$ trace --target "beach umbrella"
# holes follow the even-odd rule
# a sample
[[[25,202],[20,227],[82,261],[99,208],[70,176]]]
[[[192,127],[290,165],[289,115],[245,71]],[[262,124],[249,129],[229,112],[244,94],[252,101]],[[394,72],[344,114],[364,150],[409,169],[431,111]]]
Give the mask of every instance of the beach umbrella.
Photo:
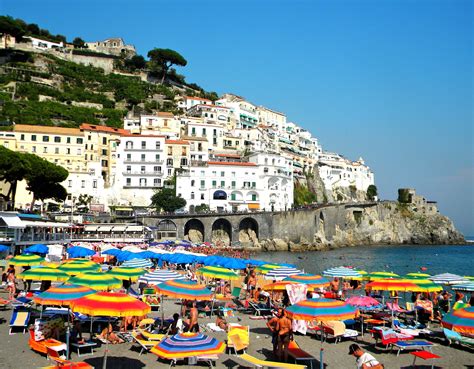
[[[139,268],[121,267],[117,267],[107,272],[107,275],[110,275],[118,279],[123,280],[128,280],[135,281],[142,275],[146,273],[145,269]]]
[[[134,253],[139,253],[143,251],[141,248],[134,245],[130,245],[122,248],[122,251],[126,251]]]
[[[372,290],[389,291],[415,291],[420,288],[414,281],[398,279],[381,279],[374,281],[367,284],[366,287]]]
[[[411,282],[417,285],[419,287],[413,290],[411,291],[413,292],[435,292],[442,291],[443,289],[442,285],[437,284],[430,280],[425,278],[426,279],[418,278],[408,278],[404,279],[401,280],[403,280]]]
[[[283,282],[287,281],[291,282],[295,282],[303,284],[305,284],[309,287],[314,288],[319,288],[327,286],[329,286],[330,282],[325,278],[319,275],[305,273],[297,275],[292,275],[283,279]]]
[[[368,309],[382,306],[381,302],[369,296],[352,296],[346,300],[346,303],[360,309]]]
[[[121,293],[100,292],[88,295],[73,301],[71,305],[72,311],[94,316],[122,317],[129,316],[144,316],[151,311],[151,307],[146,303],[128,295]],[[106,343],[106,347],[104,355],[103,368],[106,368],[107,364],[107,356],[108,348]]]
[[[21,254],[23,255],[18,255],[9,260],[8,259],[8,264],[14,265],[17,266],[31,266],[38,265],[44,262],[44,258],[37,255],[31,254]]]
[[[282,280],[284,281],[279,281],[265,285],[263,288],[266,291],[286,291],[286,286],[289,285],[297,284],[301,284],[301,282],[290,281]]]
[[[27,248],[23,251],[23,254],[32,253],[48,254],[49,252],[49,250],[47,246],[43,244],[35,244]]]
[[[414,272],[415,273],[410,273],[406,274],[406,278],[420,278],[424,279],[430,277],[431,275],[426,273]]]
[[[118,249],[114,248],[101,252],[102,255],[108,255],[117,256],[122,253],[122,251]]]
[[[270,280],[281,280],[287,277],[294,275],[302,274],[303,272],[302,271],[292,267],[283,267],[279,268],[276,268],[272,270],[267,272],[264,277],[265,279]]]
[[[212,300],[212,292],[204,285],[200,285],[195,282],[187,280],[170,280],[159,284],[156,287],[157,291],[161,294],[169,297],[178,299],[197,300]]]
[[[225,344],[219,341],[215,338],[204,335],[201,333],[191,333],[187,332],[174,335],[174,336],[165,338],[152,348],[150,352],[164,359],[172,360],[172,359],[221,354],[225,351]]]
[[[49,305],[70,306],[71,302],[76,299],[83,297],[90,294],[98,292],[85,286],[75,285],[67,283],[65,284],[51,287],[47,290],[33,297],[33,301],[37,304],[44,305]]]
[[[138,268],[150,268],[154,265],[153,264],[149,259],[131,259],[133,260],[128,260],[123,263],[122,266],[123,267]]]
[[[232,258],[230,258],[224,262],[222,266],[226,268],[237,270],[241,270],[246,268],[247,267],[247,263],[244,260]]]
[[[70,248],[67,251],[70,257],[77,258],[81,258],[91,256],[93,256],[96,252],[90,249],[83,247],[78,246],[74,246]]]
[[[430,277],[429,279],[436,283],[450,285],[463,283],[468,281],[468,279],[464,277],[455,274],[447,273],[442,273],[444,274],[440,274]]]
[[[266,262],[261,260],[251,259],[243,259],[242,261],[246,264],[248,264],[254,266],[261,266],[269,263]]]
[[[57,268],[72,276],[87,272],[98,272],[101,268],[99,264],[87,261],[83,262],[74,261],[70,261],[62,264]]]
[[[453,285],[450,287],[454,290],[457,291],[474,292],[474,282],[472,281],[464,283]]]
[[[157,270],[145,274],[138,279],[138,283],[145,283],[149,285],[156,285],[166,281],[173,280],[185,279],[185,277],[175,271],[169,270],[157,269]]]
[[[196,274],[200,274],[205,277],[211,278],[215,278],[229,280],[237,280],[240,278],[238,274],[231,270],[226,268],[210,266],[204,266],[206,267],[199,268],[196,272]]]
[[[316,320],[320,322],[321,326],[321,338],[320,361],[320,368],[324,369],[323,352],[323,322],[330,321],[352,319],[358,315],[358,310],[345,302],[338,300],[322,298],[310,299],[300,301],[293,305],[286,308],[286,312],[289,317],[293,319],[311,321]]]
[[[444,317],[442,321],[442,326],[449,329],[453,330],[465,335],[474,335],[474,307],[468,307],[455,310],[451,312]]]
[[[334,267],[336,268],[331,268],[323,272],[324,277],[325,276],[331,277],[346,278],[353,278],[362,277],[362,274],[358,272],[358,271],[351,268],[345,267]]]
[[[7,245],[0,244],[0,252],[4,252],[10,250],[10,246],[5,246]]]
[[[75,276],[75,277],[70,278],[69,283],[85,286],[89,287],[95,290],[100,291],[108,290],[122,287],[122,281],[106,273],[96,272],[87,272]]]
[[[37,267],[39,268],[30,269],[18,275],[19,279],[29,280],[44,281],[66,281],[71,277],[65,272],[55,268],[41,267]]]
[[[272,270],[277,268],[281,268],[282,267],[281,265],[273,264],[265,264],[258,266],[256,269],[256,271],[261,272],[259,273],[265,274]]]
[[[363,278],[371,280],[375,280],[391,278],[395,278],[399,277],[399,275],[391,272],[372,272],[374,273],[370,273],[363,276]]]

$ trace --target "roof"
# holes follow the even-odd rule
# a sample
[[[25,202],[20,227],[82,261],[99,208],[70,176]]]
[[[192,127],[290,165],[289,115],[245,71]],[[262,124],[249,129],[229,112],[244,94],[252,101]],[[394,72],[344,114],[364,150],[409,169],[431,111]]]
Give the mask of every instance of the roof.
[[[72,135],[83,136],[83,131],[82,133],[80,129],[76,128],[53,127],[49,126],[41,126],[31,125],[15,124],[12,129],[16,132],[38,133],[53,134],[68,135]]]
[[[220,157],[225,157],[236,158],[240,158],[240,155],[236,154],[216,154],[213,156]]]
[[[205,98],[198,97],[194,96],[184,96],[184,98],[192,100],[207,101],[213,102],[212,101],[212,100]]]
[[[92,125],[87,123],[83,123],[80,127],[80,130],[87,131],[92,131],[108,133],[122,135],[129,133],[129,131],[119,128],[107,127],[109,126]]]
[[[156,115],[156,116],[161,117],[167,117],[174,118],[174,114],[169,112],[158,112]]]
[[[166,144],[175,145],[189,145],[189,142],[184,140],[166,140],[165,142]]]
[[[240,166],[256,166],[256,163],[248,162],[235,162],[221,161],[223,162],[217,161],[208,161],[208,165],[221,165]]]
[[[190,136],[184,136],[183,134],[182,138],[183,140],[194,141],[208,141],[206,137]]]
[[[122,133],[122,137],[138,137],[136,138],[145,137],[151,137],[159,138],[163,138],[167,137],[165,135],[161,135],[145,134],[134,134],[127,131],[127,133],[123,134]]]

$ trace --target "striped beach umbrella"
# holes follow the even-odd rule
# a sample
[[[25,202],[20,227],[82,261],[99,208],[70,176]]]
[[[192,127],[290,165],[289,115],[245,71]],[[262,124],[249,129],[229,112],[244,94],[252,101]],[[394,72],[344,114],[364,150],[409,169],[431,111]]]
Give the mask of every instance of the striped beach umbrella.
[[[133,259],[125,261],[121,266],[123,267],[138,268],[150,268],[154,265],[153,264],[149,259]]]
[[[156,286],[157,291],[161,294],[169,297],[178,299],[199,300],[211,300],[212,296],[212,292],[204,285],[200,285],[195,282],[187,280],[171,280],[162,283]]]
[[[323,272],[324,277],[325,276],[331,277],[346,278],[353,278],[362,277],[362,274],[358,272],[358,271],[351,268],[340,266],[342,267],[337,267],[331,268]]]
[[[152,272],[147,273],[138,279],[138,283],[145,283],[149,285],[156,285],[170,280],[174,280],[185,279],[185,277],[175,271],[159,269]]]
[[[454,290],[457,291],[474,292],[474,281],[470,281],[465,283],[453,285],[450,287]]]
[[[51,287],[47,290],[37,295],[33,298],[34,302],[41,305],[51,305],[70,306],[72,301],[90,294],[96,293],[96,291],[85,286],[82,286],[70,284],[63,284],[63,285]]]
[[[71,261],[69,262],[64,263],[58,267],[58,269],[63,271],[69,275],[74,276],[82,273],[89,272],[97,272],[101,270],[101,266],[99,264],[91,262],[86,262]]]
[[[327,286],[329,286],[330,282],[325,278],[319,275],[316,275],[304,273],[302,274],[296,275],[292,275],[283,279],[283,282],[294,282],[298,283],[305,284],[309,287],[314,288],[319,288]]]
[[[66,273],[56,268],[42,267],[37,267],[39,268],[30,269],[18,275],[18,279],[41,281],[66,281],[71,277]]]
[[[222,354],[225,350],[226,345],[215,338],[204,335],[201,333],[180,333],[162,340],[155,346],[151,350],[152,353],[164,359],[172,360],[170,359],[193,357],[198,356],[215,355]]]
[[[287,281],[283,280],[284,281],[279,281],[265,285],[263,288],[263,290],[268,291],[286,291],[286,287],[287,285],[300,284],[300,282],[291,281]]]
[[[368,296],[352,296],[346,300],[346,303],[357,308],[362,309],[378,307],[382,307],[382,303],[372,297]]]
[[[102,291],[109,290],[122,287],[122,281],[116,278],[105,273],[97,272],[86,272],[88,273],[83,273],[70,278],[69,283],[86,286],[98,291]]]
[[[429,279],[436,283],[441,284],[451,285],[456,284],[464,283],[468,281],[468,279],[464,277],[457,275],[449,273],[442,273],[444,274],[440,274],[430,277]]]
[[[343,301],[323,298],[316,299],[311,299],[303,300],[285,309],[290,318],[300,320],[305,320],[309,321],[316,320],[320,322],[335,320],[345,320],[355,318],[358,312],[356,308]]]
[[[431,275],[426,273],[416,272],[412,272],[414,273],[410,273],[406,274],[406,278],[420,278],[425,279],[429,277],[431,277]]]
[[[196,272],[196,274],[200,274],[205,277],[211,278],[215,278],[227,280],[237,280],[240,278],[238,274],[231,270],[226,268],[210,266],[206,266],[206,267],[199,268]]]
[[[122,267],[118,267],[111,270],[106,274],[121,280],[127,280],[136,281],[142,275],[146,273],[145,269],[139,268]]]
[[[412,291],[414,292],[420,288],[414,281],[397,279],[380,279],[367,284],[366,287],[372,290],[387,291]]]
[[[266,273],[264,278],[268,280],[281,280],[285,278],[293,275],[297,275],[303,273],[302,271],[292,267],[283,267],[279,268],[276,268]]]
[[[411,282],[417,285],[419,287],[416,289],[412,290],[412,292],[435,292],[442,291],[443,289],[442,285],[437,284],[430,280],[425,278],[426,279],[418,278],[404,278],[406,279],[402,279],[402,280]]]
[[[393,278],[398,278],[399,276],[398,274],[390,272],[372,272],[374,273],[370,273],[363,276],[364,279],[369,279],[370,281],[382,279]]]
[[[18,255],[9,260],[8,261],[8,265],[9,264],[17,266],[31,266],[38,265],[44,262],[45,260],[44,258],[37,255],[31,254],[21,254],[23,255]]]
[[[443,327],[453,330],[465,335],[474,335],[474,307],[468,307],[455,310],[445,316],[442,322]]]
[[[258,266],[256,269],[256,271],[261,273],[264,274],[265,274],[272,270],[277,268],[281,268],[283,266],[276,264],[265,264]]]

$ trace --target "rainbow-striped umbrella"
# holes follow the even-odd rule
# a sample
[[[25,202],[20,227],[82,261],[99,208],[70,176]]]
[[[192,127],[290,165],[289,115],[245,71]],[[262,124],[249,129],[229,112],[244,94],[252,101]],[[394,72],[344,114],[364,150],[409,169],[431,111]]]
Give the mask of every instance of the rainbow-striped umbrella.
[[[88,273],[83,273],[74,277],[70,278],[69,283],[86,286],[98,291],[102,291],[109,290],[122,287],[122,281],[116,278],[105,273],[97,272],[86,272]]]
[[[74,276],[82,273],[89,272],[97,272],[101,270],[101,266],[99,264],[90,262],[80,262],[73,261],[62,264],[57,268],[63,271],[69,275]]]
[[[34,254],[21,254],[23,255],[18,255],[9,260],[8,259],[8,264],[12,265],[21,266],[31,266],[38,265],[44,262],[46,260],[42,257]]]
[[[171,280],[162,283],[156,286],[157,291],[161,294],[172,298],[194,300],[211,300],[212,296],[212,292],[204,285],[200,285],[195,282],[187,280]]]
[[[215,355],[222,354],[225,350],[225,344],[214,338],[204,335],[201,333],[181,333],[165,339],[159,342],[156,346],[151,349],[152,353],[162,358],[171,360],[171,359],[210,355]]]
[[[406,274],[406,278],[420,278],[424,279],[430,277],[431,275],[426,273],[416,272],[412,272],[414,273],[410,273]]]
[[[140,268],[118,267],[107,272],[107,275],[109,275],[121,280],[129,280],[134,281],[138,280],[139,277],[146,273],[145,269]]]
[[[256,271],[261,272],[259,273],[265,274],[272,270],[277,268],[281,268],[282,267],[281,265],[273,264],[264,264],[256,268]]]
[[[309,287],[314,288],[318,288],[327,286],[331,283],[327,279],[319,275],[316,275],[304,273],[305,274],[293,275],[292,275],[284,279],[283,278],[283,282],[295,282],[303,284],[305,284]]]
[[[366,287],[372,290],[389,291],[415,291],[419,289],[419,287],[414,281],[398,279],[380,279],[367,284]]]
[[[449,314],[445,316],[442,322],[443,327],[445,327],[466,335],[474,335],[474,307],[467,307],[465,308],[461,308],[453,311]]]
[[[369,279],[370,281],[381,280],[379,279],[395,278],[399,277],[399,275],[395,273],[382,271],[380,272],[375,272],[367,274],[362,277],[365,279]]]
[[[266,291],[286,291],[286,286],[289,285],[296,284],[300,284],[300,282],[291,281],[287,281],[283,280],[284,281],[279,281],[265,285],[263,288]]]
[[[321,322],[325,321],[353,319],[357,314],[357,309],[343,301],[323,298],[319,298],[317,299],[311,299],[303,300],[287,308],[286,311],[290,318],[301,320],[316,320]]]
[[[64,281],[69,280],[70,276],[64,272],[55,268],[43,267],[40,267],[28,270],[18,275],[18,278],[26,280],[47,281]]]
[[[36,296],[33,299],[35,303],[43,305],[51,305],[70,306],[72,301],[90,294],[96,293],[96,291],[87,287],[83,286],[76,285],[70,284],[62,284],[64,285],[56,286],[52,287]]]
[[[239,275],[233,271],[229,269],[221,267],[210,266],[206,266],[206,267],[199,268],[196,272],[196,274],[200,274],[204,276],[205,277],[222,279],[229,280],[237,280],[239,279]]]

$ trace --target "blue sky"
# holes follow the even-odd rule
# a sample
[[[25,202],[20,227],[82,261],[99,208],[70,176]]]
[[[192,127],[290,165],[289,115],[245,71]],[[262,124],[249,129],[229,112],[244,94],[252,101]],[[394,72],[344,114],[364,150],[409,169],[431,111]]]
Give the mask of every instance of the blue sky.
[[[252,102],[285,112],[289,119],[308,129],[319,139],[325,150],[336,151],[352,159],[362,156],[376,173],[376,183],[383,198],[394,199],[398,187],[413,187],[430,199],[439,201],[441,211],[451,217],[462,232],[474,236],[473,59],[473,8],[470,0],[383,0],[309,0],[211,1],[207,0],[143,1],[52,1],[0,0],[1,13],[24,19],[72,39],[77,35],[89,41],[119,36],[136,46],[139,53],[144,55],[153,47],[172,48],[180,52],[188,61],[188,66],[179,70],[189,80],[217,93],[231,92],[244,96]]]

